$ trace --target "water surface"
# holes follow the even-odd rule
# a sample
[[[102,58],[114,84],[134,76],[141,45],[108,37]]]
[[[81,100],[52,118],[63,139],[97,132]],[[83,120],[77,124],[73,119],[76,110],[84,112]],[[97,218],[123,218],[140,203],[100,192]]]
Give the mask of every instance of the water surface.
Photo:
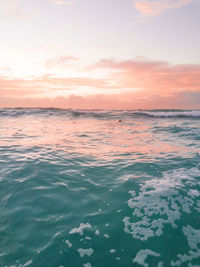
[[[0,266],[17,266],[82,267],[153,266],[200,266],[200,118],[200,110],[189,110],[94,111],[49,109],[0,109],[0,248]]]

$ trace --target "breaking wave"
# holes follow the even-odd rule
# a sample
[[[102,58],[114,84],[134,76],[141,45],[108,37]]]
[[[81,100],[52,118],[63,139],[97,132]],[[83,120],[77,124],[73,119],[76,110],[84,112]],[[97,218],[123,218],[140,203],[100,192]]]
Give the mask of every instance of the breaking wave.
[[[82,118],[107,119],[105,120],[119,119],[123,119],[125,120],[133,118],[142,118],[140,117],[147,118],[191,118],[200,119],[200,110],[142,110],[113,110],[109,111],[105,110],[88,110],[70,109],[48,108],[0,108],[0,117],[4,117],[4,116],[8,117],[31,116],[35,116],[35,115],[47,117],[52,116],[62,116],[71,118],[75,119]]]

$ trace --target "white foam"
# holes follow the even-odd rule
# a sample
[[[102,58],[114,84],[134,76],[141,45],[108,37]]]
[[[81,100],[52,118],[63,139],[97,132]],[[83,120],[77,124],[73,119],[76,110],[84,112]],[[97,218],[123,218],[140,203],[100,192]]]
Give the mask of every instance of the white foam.
[[[125,174],[116,179],[118,180],[127,181],[131,179],[135,179],[136,177],[134,175],[130,174]]]
[[[134,191],[129,191],[129,195],[130,193],[133,198],[136,194],[136,192]]]
[[[146,114],[150,116],[157,117],[175,117],[179,116],[190,117],[200,117],[200,111],[198,110],[192,110],[190,111],[160,111],[162,112],[155,111],[157,112],[151,111],[143,111],[142,113]],[[134,112],[137,113],[141,113],[139,112]]]
[[[93,254],[94,250],[92,248],[86,249],[80,248],[76,250],[79,252],[81,258],[82,257],[87,256],[91,256]]]
[[[164,172],[162,178],[156,178],[147,181],[143,184],[140,185],[140,191],[136,196],[135,191],[129,191],[132,197],[127,202],[129,207],[133,210],[132,217],[126,217],[123,219],[125,232],[131,234],[135,239],[146,240],[154,236],[158,236],[162,235],[164,226],[166,224],[171,224],[172,227],[176,227],[176,221],[180,219],[182,213],[191,213],[192,208],[199,209],[197,200],[198,196],[198,191],[192,189],[188,190],[188,183],[186,186],[186,182],[190,181],[190,187],[196,186],[195,176],[200,176],[200,172],[197,168],[185,169],[181,168],[171,172]],[[180,195],[179,190],[188,192],[188,195]]]
[[[110,236],[108,234],[104,234],[104,237],[108,239]]]
[[[115,253],[117,251],[115,249],[111,249],[110,252],[111,253]]]
[[[200,249],[198,248],[198,244],[200,244],[200,230],[195,229],[189,225],[183,227],[183,232],[187,238],[188,245],[190,248],[190,250],[188,254],[178,254],[177,256],[179,259],[175,261],[171,261],[171,266],[181,266],[182,264],[190,261],[190,262],[195,259],[200,258]]]
[[[28,261],[21,266],[24,267],[25,267],[30,265],[34,262],[31,260]],[[21,265],[21,264],[20,263],[20,265]]]
[[[68,239],[67,241],[66,239],[65,244],[67,244],[69,248],[72,246],[72,245]]]
[[[74,228],[68,233],[72,234],[79,233],[77,234],[83,235],[83,233],[84,229],[89,228],[91,228],[91,225],[88,223],[85,224],[83,223],[82,222],[78,228]]]
[[[24,264],[21,266],[25,267],[31,265],[33,261],[31,260],[28,261]]]
[[[100,235],[100,231],[98,230],[96,230],[95,233],[95,235]]]
[[[174,262],[175,261],[171,261],[171,266],[182,266],[182,264],[186,262],[191,261],[194,259],[198,259],[200,254],[200,250],[196,251],[189,251],[189,255],[183,254],[185,255],[179,254],[176,256],[180,259]]]
[[[192,197],[192,198],[197,197],[199,197],[200,196],[200,192],[197,190],[190,189],[188,193],[188,195]]]
[[[200,212],[200,200],[197,200],[196,203],[197,207],[194,208],[199,212]]]
[[[143,249],[145,250],[140,250],[137,254],[135,258],[133,259],[133,263],[137,263],[143,266],[144,267],[149,267],[149,264],[147,263],[145,263],[146,258],[149,256],[159,257],[161,256],[160,254],[148,249]]]
[[[87,236],[86,235],[85,239],[90,240],[91,240],[91,237]]]
[[[93,266],[89,263],[87,263],[82,265],[85,267],[91,267]]]
[[[200,244],[200,230],[197,230],[193,228],[189,225],[185,226],[187,227],[183,227],[183,232],[186,236],[188,241],[188,245],[189,245],[191,249],[196,250],[198,250],[198,246],[196,245]]]

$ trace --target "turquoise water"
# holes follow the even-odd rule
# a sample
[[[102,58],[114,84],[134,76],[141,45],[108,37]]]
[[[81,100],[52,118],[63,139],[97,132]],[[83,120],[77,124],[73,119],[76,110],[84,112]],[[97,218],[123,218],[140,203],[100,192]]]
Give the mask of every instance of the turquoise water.
[[[0,266],[73,267],[96,267],[169,266],[200,266],[200,111],[166,110],[138,111],[93,111],[46,109],[19,109],[0,109]]]

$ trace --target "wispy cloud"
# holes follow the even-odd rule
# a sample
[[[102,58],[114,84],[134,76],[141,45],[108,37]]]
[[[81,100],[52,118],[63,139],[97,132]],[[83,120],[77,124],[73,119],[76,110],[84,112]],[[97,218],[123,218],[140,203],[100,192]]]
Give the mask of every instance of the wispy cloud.
[[[3,19],[22,19],[27,17],[30,13],[24,10],[24,8],[19,0],[3,0],[5,1],[0,1],[0,18]]]
[[[61,57],[57,57],[46,61],[46,67],[49,68],[64,66],[68,64],[68,63],[75,62],[79,61],[79,58],[70,56],[59,56]]]
[[[188,4],[192,2],[194,2],[194,0],[152,0],[154,1],[148,0],[134,0],[134,5],[135,7],[142,15],[147,16],[153,16],[160,15],[164,10],[169,9],[174,9]]]
[[[72,2],[71,1],[57,0],[52,0],[52,3],[58,5],[63,5],[68,6],[72,4]]]

